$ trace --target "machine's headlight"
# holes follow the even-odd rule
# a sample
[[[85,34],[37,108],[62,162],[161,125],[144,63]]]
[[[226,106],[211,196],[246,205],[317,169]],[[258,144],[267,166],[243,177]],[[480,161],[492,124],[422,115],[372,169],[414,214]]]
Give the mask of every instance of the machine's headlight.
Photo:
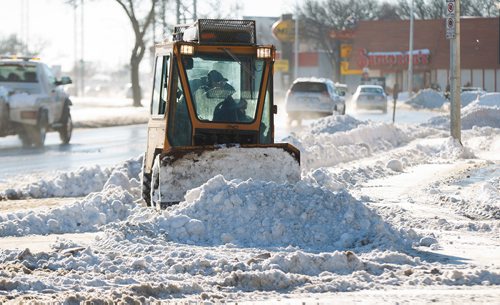
[[[181,45],[180,49],[180,53],[184,55],[193,55],[194,53],[194,46],[190,45]]]
[[[258,48],[257,51],[257,58],[271,58],[271,48]]]

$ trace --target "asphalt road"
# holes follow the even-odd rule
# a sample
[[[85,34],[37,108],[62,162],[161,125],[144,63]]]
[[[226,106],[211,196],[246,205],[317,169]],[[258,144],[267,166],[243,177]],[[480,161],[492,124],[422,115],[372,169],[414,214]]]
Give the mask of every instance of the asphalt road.
[[[0,138],[0,181],[19,176],[45,172],[74,170],[84,166],[97,164],[103,166],[112,165],[133,157],[141,155],[145,151],[147,130],[146,125],[131,125],[127,126],[87,129],[75,129],[70,144],[61,146],[58,132],[51,132],[47,134],[45,147],[37,149],[28,149],[22,148],[21,143],[15,136]]]
[[[131,125],[127,126],[85,129],[75,129],[71,143],[67,145],[61,145],[58,134],[54,132],[48,133],[45,147],[38,149],[22,149],[21,142],[14,136],[0,138],[0,183],[10,180],[14,177],[20,177],[26,175],[46,173],[56,171],[68,171],[75,170],[83,166],[95,165],[106,166],[113,165],[130,158],[139,156],[145,151],[147,130],[146,125]],[[396,116],[396,123],[415,123],[424,122],[439,113],[428,111],[416,111],[409,109],[398,109]],[[356,112],[352,109],[348,108],[346,113],[360,120],[367,120],[383,122],[392,122],[392,108],[387,114],[383,114],[379,111],[364,111]],[[275,138],[278,143],[293,131],[286,126],[286,116],[277,115],[276,121]],[[304,126],[310,124],[313,120],[303,121]]]

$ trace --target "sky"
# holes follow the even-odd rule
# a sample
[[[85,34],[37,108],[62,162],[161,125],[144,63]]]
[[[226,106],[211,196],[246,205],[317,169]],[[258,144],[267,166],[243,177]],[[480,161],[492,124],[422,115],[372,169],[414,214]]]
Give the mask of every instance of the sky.
[[[69,70],[75,60],[75,52],[77,58],[81,58],[82,50],[79,39],[75,43],[75,11],[71,6],[64,4],[65,0],[0,0],[0,38],[15,34],[35,45],[45,44],[43,51],[40,55],[43,61],[50,62],[51,65],[62,65],[63,70]],[[83,56],[86,61],[100,62],[102,67],[109,69],[117,65],[124,65],[128,63],[130,54],[134,39],[129,21],[124,12],[114,0],[94,0],[85,2],[84,11],[84,40]],[[240,2],[243,9],[242,16],[277,16],[291,11],[296,0],[245,0]],[[80,11],[78,11],[77,20],[77,37],[81,36],[80,30],[81,26]],[[235,0],[220,0],[224,3],[235,3]],[[198,13],[203,14],[202,9],[198,7]]]

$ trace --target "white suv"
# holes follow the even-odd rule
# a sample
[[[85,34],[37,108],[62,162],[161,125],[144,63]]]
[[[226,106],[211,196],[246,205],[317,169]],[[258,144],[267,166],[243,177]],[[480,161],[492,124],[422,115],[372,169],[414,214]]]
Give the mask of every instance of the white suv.
[[[332,80],[321,78],[297,78],[294,82],[286,94],[285,105],[288,116],[289,123],[296,120],[300,126],[302,119],[307,119],[328,116],[336,113],[344,115],[346,110],[344,93],[337,90]]]
[[[50,68],[45,64],[28,57],[0,57],[0,86],[3,92],[7,91],[9,96],[0,98],[0,136],[18,135],[24,146],[29,147],[33,145],[38,148],[44,145],[46,132],[52,130],[58,131],[62,142],[66,145],[70,141],[73,127],[70,112],[71,102],[67,93],[63,90],[62,85],[70,84],[72,80],[68,77],[62,77],[59,81],[55,78]]]

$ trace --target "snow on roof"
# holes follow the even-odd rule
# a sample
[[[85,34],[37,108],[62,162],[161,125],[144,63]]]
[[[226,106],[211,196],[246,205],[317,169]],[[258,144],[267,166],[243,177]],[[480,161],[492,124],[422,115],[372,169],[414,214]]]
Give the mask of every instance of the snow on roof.
[[[309,77],[302,77],[295,79],[293,83],[304,82],[324,82],[322,83],[331,82],[333,85],[333,81],[330,79],[325,78]]]

